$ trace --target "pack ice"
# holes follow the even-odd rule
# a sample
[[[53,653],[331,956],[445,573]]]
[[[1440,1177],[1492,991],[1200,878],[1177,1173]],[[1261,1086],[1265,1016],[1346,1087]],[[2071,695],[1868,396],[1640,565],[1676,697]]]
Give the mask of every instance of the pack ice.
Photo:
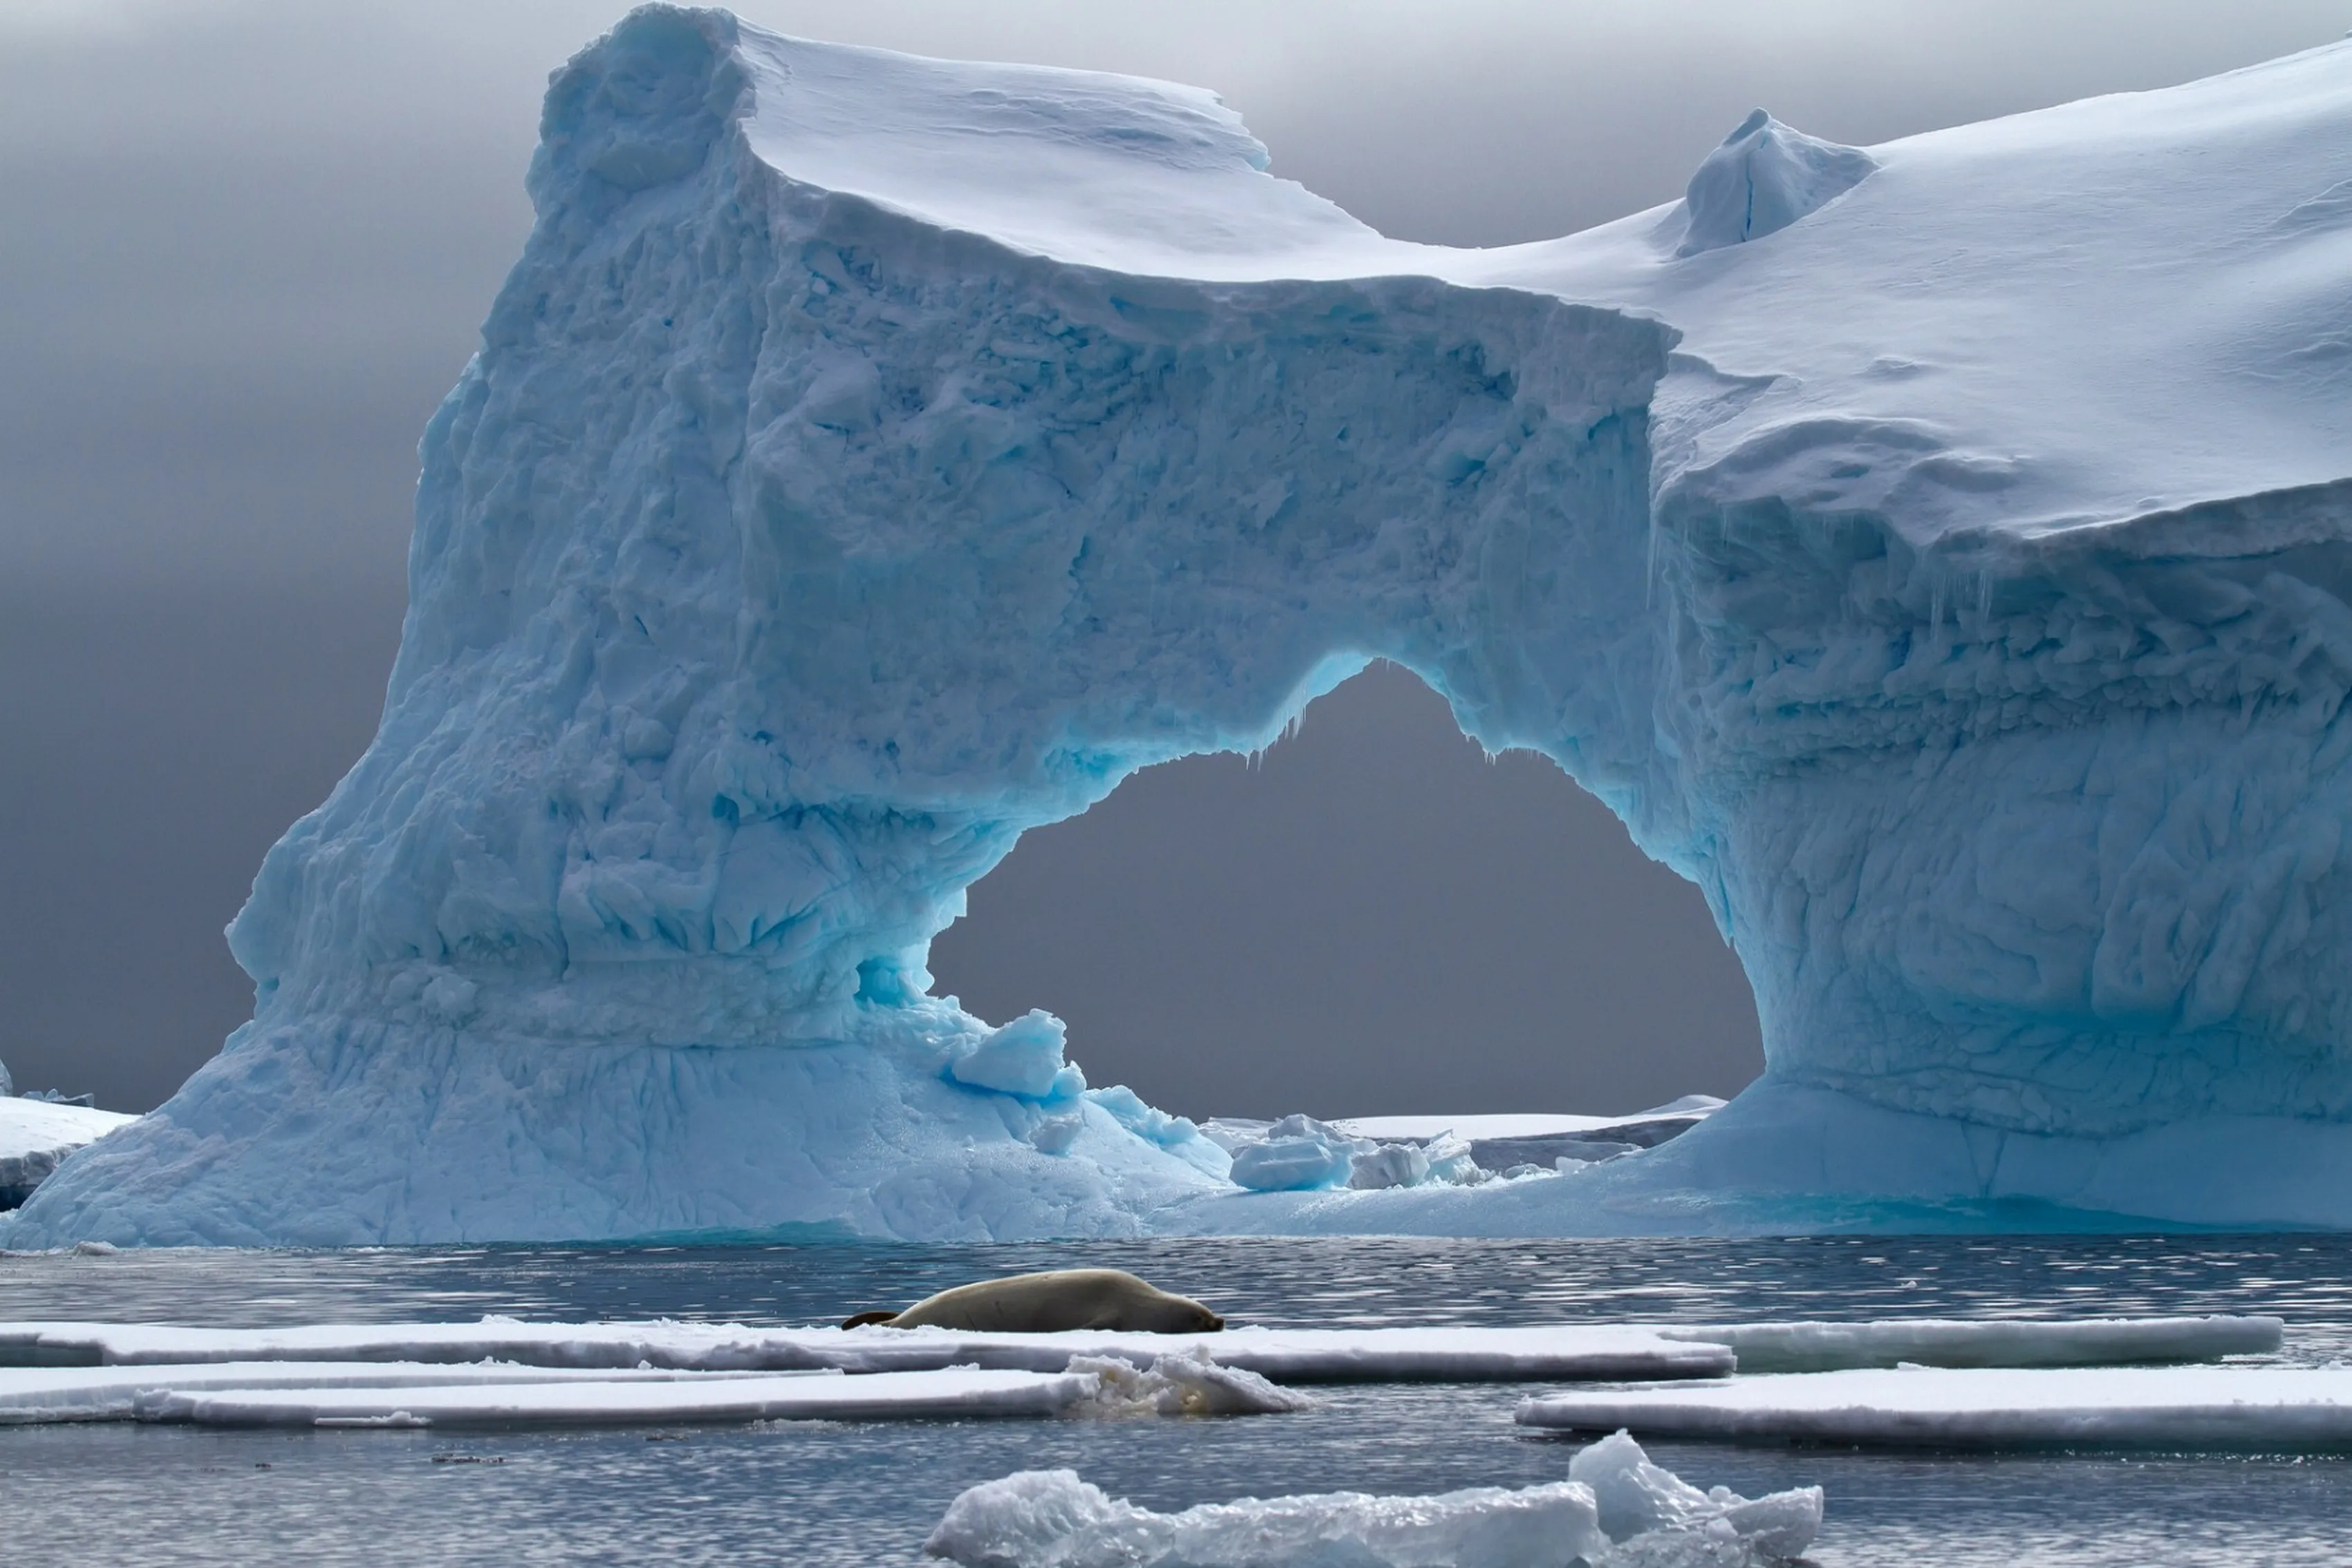
[[[1856,151],[1752,116],[1696,172],[1685,200],[1566,239],[1478,252],[1390,241],[1290,181],[1209,92],[1108,75],[932,61],[775,37],[719,13],[644,8],[553,77],[529,182],[538,221],[462,378],[425,431],[405,631],[376,741],[343,783],[269,853],[229,940],[257,988],[255,1017],[164,1109],[68,1163],[0,1239],[321,1243],[794,1232],[957,1239],[1194,1228],[1776,1229],[2095,1212],[2211,1225],[2352,1221],[2352,865],[2344,856],[2352,678],[2352,47]],[[1073,815],[1150,763],[1267,742],[1307,700],[1376,658],[1414,669],[1484,746],[1539,751],[1612,805],[1646,851],[1699,884],[1755,985],[1769,1068],[1759,1085],[1672,1145],[1561,1179],[1339,1194],[1240,1193],[1220,1148],[1125,1091],[1089,1089],[1048,1014],[992,1026],[927,993],[926,945],[1025,828]]]

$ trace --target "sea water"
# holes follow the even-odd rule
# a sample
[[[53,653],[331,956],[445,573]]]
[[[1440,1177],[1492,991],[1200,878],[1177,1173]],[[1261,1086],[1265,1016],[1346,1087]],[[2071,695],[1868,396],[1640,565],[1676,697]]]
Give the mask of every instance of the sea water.
[[[13,1568],[106,1563],[903,1564],[961,1489],[1015,1469],[1068,1465],[1110,1492],[1163,1510],[1240,1496],[1334,1489],[1412,1492],[1560,1479],[1576,1444],[1513,1426],[1517,1384],[1325,1387],[1308,1414],[1217,1420],[824,1423],[562,1432],[245,1432],[123,1425],[0,1428],[0,1563]],[[2273,1312],[2291,1323],[2284,1358],[2305,1365],[2352,1358],[2352,1237],[2170,1237],[1683,1241],[1202,1240],[984,1247],[499,1248],[0,1256],[0,1320],[100,1319],[249,1327],[308,1321],[670,1317],[779,1323],[830,1321],[976,1278],[1047,1267],[1116,1265],[1209,1301],[1238,1321],[1311,1325]],[[2352,1456],[1889,1453],[1659,1441],[1651,1452],[1685,1478],[1752,1494],[1816,1482],[1828,1489],[1828,1522],[1810,1559],[1823,1568],[2352,1564]]]

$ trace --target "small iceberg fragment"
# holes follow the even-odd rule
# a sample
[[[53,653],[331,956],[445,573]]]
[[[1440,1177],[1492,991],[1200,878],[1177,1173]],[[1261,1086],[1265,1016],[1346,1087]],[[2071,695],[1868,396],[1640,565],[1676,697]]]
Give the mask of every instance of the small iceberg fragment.
[[[1688,185],[1684,205],[1686,232],[1675,254],[1685,258],[1756,239],[1787,227],[1861,183],[1879,166],[1864,150],[1814,138],[1784,124],[1759,107],[1702,162]]]
[[[1293,1114],[1273,1123],[1261,1140],[1234,1148],[1230,1178],[1237,1184],[1255,1191],[1272,1192],[1311,1190],[1346,1185],[1350,1180],[1357,1155],[1374,1153],[1376,1146],[1369,1141],[1351,1138],[1326,1123],[1303,1114]]]
[[[1221,1415],[1284,1413],[1307,1409],[1315,1403],[1310,1396],[1280,1387],[1249,1370],[1218,1364],[1201,1346],[1150,1359],[1145,1367],[1120,1357],[1074,1356],[1066,1364],[1068,1373],[1095,1376],[1100,1384],[1083,1405],[1081,1413],[1102,1415]]]
[[[1909,1368],[1743,1377],[1701,1386],[1572,1392],[1524,1401],[1516,1415],[1520,1425],[1580,1433],[1628,1428],[1637,1433],[1716,1440],[1799,1441],[1905,1447],[2160,1447],[2195,1451],[2297,1451],[2352,1447],[2352,1367],[2159,1367],[1954,1370]]]
[[[1022,1472],[968,1489],[957,1498],[925,1545],[926,1553],[973,1568],[1738,1568],[1796,1557],[1817,1535],[1823,1508],[1821,1489],[1808,1488],[1750,1501],[1720,1488],[1703,1492],[1652,1463],[1630,1436],[1621,1434],[1578,1455],[1569,1480],[1523,1489],[1474,1488],[1432,1496],[1382,1496],[1349,1492],[1239,1500],[1163,1515],[1111,1497],[1068,1469]]]

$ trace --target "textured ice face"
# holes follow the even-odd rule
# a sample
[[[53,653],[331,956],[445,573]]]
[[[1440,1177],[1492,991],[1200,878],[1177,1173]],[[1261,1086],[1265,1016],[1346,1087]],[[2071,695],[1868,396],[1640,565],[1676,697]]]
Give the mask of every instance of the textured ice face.
[[[703,1234],[807,1226],[904,1237],[1010,1237],[1204,1224],[1224,1153],[1139,1102],[1085,1090],[1045,1015],[995,1029],[927,993],[926,945],[1025,828],[1078,812],[1149,763],[1266,742],[1314,695],[1377,657],[1418,671],[1476,739],[1554,758],[1706,893],[1756,986],[1770,1070],[1763,1089],[1666,1149],[1565,1181],[1345,1194],[1377,1226],[1565,1229],[1788,1222],[1679,1200],[1628,1220],[1600,1200],[1639,1188],[2067,1202],[2227,1222],[2350,1217],[2312,1162],[2352,1162],[2352,878],[2342,865],[2352,640],[2339,157],[2352,101],[2346,51],[1872,149],[1858,184],[1852,158],[1769,122],[1744,129],[1695,184],[1686,216],[1712,225],[1743,180],[1742,243],[1677,259],[1672,212],[1492,254],[1393,243],[1279,179],[1234,116],[1197,89],[1029,68],[959,66],[773,38],[714,12],[641,10],[554,78],[530,184],[539,220],[467,373],[426,431],[404,638],[376,742],[332,796],[271,851],[230,940],[257,984],[256,1021],[162,1113],[60,1173],[11,1235],[310,1241]],[[2121,1140],[2298,1151],[2227,1183]]]

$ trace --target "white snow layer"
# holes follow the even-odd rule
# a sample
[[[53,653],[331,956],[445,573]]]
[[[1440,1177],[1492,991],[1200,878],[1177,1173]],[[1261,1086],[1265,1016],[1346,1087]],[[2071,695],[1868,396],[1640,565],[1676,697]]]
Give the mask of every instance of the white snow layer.
[[[271,850],[230,941],[257,985],[256,1018],[163,1110],[69,1161],[0,1231],[0,1243],[331,1243],[824,1233],[953,1240],[1222,1228],[1569,1233],[2081,1223],[2081,1210],[2203,1224],[2352,1223],[2352,313],[2351,47],[2336,45],[2223,76],[1851,150],[1751,119],[1672,205],[1560,240],[1478,252],[1392,242],[1283,179],[1234,114],[1201,89],[1083,72],[940,62],[776,37],[719,13],[646,7],[553,77],[529,181],[538,222],[460,382],[425,431],[404,637],[374,743],[330,798]],[[1147,763],[1268,742],[1307,700],[1377,657],[1416,670],[1485,746],[1540,751],[1608,802],[1647,851],[1699,883],[1755,986],[1769,1068],[1759,1087],[1669,1146],[1557,1179],[1244,1195],[1192,1124],[1084,1083],[1044,1014],[995,1029],[928,992],[927,944],[1025,828],[1076,814]]]
[[[0,1323],[0,1366],[291,1362],[503,1363],[571,1368],[635,1367],[693,1370],[834,1370],[860,1373],[970,1366],[1059,1373],[1076,1357],[1120,1358],[1143,1367],[1169,1355],[1185,1355],[1286,1382],[1558,1381],[1713,1377],[1734,1370],[1734,1353],[1722,1343],[1687,1342],[1652,1328],[1601,1324],[1496,1328],[1231,1329],[1203,1337],[1087,1331],[1044,1334],[992,1334],[936,1329],[771,1328],[687,1322],[529,1323],[492,1318],[477,1323],[333,1324],[247,1330],[111,1323]]]
[[[1750,1501],[1718,1487],[1704,1493],[1648,1459],[1632,1437],[1621,1433],[1578,1453],[1567,1481],[1519,1489],[1476,1488],[1432,1496],[1377,1496],[1350,1492],[1249,1499],[1160,1514],[1108,1496],[1068,1469],[1021,1472],[970,1489],[956,1499],[925,1546],[926,1552],[975,1568],[1319,1568],[1340,1563],[1361,1568],[1727,1568],[1798,1558],[1819,1531],[1824,1499],[1818,1487],[1783,1492]]]
[[[2200,1367],[2011,1370],[1901,1368],[1753,1377],[1664,1388],[1578,1391],[1524,1401],[1516,1417],[1523,1425],[1584,1431],[1628,1428],[1643,1435],[1720,1439],[1792,1440],[1915,1447],[2147,1446],[2231,1449],[2337,1448],[2352,1445],[2352,1367]]]

